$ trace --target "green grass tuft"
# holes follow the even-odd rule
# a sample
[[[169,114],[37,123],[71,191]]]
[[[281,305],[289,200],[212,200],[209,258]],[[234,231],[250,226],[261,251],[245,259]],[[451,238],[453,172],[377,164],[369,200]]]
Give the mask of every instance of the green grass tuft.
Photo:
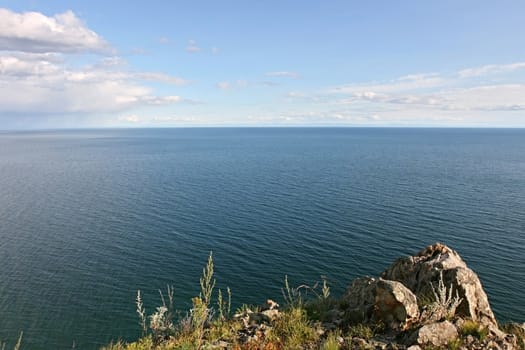
[[[486,338],[489,333],[489,332],[488,328],[483,326],[479,323],[471,320],[466,320],[461,326],[459,330],[459,332],[462,336],[466,336],[471,335],[477,338],[481,341],[482,341]]]
[[[305,310],[298,307],[292,307],[281,315],[274,323],[273,327],[270,331],[268,336],[269,340],[273,340],[281,344],[284,349],[300,349],[309,344],[313,344],[318,340],[319,336],[307,317]]]
[[[368,340],[372,339],[375,333],[373,328],[371,326],[363,324],[356,324],[358,325],[351,326],[349,329],[349,336],[352,337],[356,337]]]

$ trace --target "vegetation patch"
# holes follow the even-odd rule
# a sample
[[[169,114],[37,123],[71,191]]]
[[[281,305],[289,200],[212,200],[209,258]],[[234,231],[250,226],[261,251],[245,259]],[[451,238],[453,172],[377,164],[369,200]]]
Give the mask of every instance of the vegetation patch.
[[[488,328],[483,326],[477,322],[470,320],[466,320],[461,326],[459,330],[459,333],[464,337],[469,335],[473,336],[477,338],[481,341],[485,340],[485,339],[489,333],[489,332]]]

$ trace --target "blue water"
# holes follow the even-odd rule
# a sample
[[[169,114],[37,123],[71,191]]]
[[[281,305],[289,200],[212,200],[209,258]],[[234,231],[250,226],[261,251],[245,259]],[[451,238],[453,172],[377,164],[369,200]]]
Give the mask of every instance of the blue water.
[[[187,309],[191,296],[198,294],[198,280],[209,251],[213,251],[219,288],[232,287],[233,303],[261,303],[269,297],[279,299],[285,273],[293,284],[313,283],[326,275],[335,295],[341,294],[353,278],[364,274],[377,275],[399,256],[408,255],[437,240],[454,247],[481,278],[498,319],[524,321],[525,253],[525,130],[478,129],[242,128],[194,129],[97,130],[0,133],[0,338],[12,345],[20,331],[24,331],[24,345],[31,349],[92,349],[113,339],[134,339],[140,334],[134,303],[137,288],[142,290],[148,313],[159,304],[158,289],[174,283],[178,309]]]

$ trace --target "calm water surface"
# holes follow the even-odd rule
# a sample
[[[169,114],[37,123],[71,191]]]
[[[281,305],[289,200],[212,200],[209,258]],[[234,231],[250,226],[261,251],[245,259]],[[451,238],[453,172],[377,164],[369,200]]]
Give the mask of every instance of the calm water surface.
[[[377,275],[397,257],[413,253],[439,240],[455,248],[480,276],[499,320],[525,321],[525,253],[525,130],[493,129],[384,129],[332,128],[99,130],[0,133],[0,338],[12,344],[22,329],[26,346],[31,349],[72,349],[94,349],[112,339],[133,339],[140,335],[134,303],[137,288],[142,290],[148,312],[159,304],[158,289],[174,283],[178,309],[184,310],[198,290],[198,277],[210,251],[214,252],[218,287],[232,286],[233,303],[260,303],[269,297],[279,299],[285,273],[293,284],[312,283],[326,275],[335,294],[341,294],[353,278],[364,274]]]

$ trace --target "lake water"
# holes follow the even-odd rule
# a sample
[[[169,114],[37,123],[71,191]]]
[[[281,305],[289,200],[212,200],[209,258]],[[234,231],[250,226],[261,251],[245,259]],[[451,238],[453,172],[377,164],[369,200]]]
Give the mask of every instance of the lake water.
[[[525,321],[525,253],[525,129],[268,128],[167,129],[56,131],[0,133],[0,338],[12,345],[22,330],[26,348],[35,349],[94,349],[112,339],[133,339],[140,335],[134,302],[136,290],[141,288],[148,313],[159,304],[158,289],[173,283],[178,309],[188,309],[191,296],[198,294],[199,278],[209,252],[213,250],[218,287],[231,286],[234,304],[261,303],[268,298],[280,299],[285,274],[293,285],[313,283],[326,275],[334,294],[341,294],[355,276],[379,274],[397,257],[411,254],[438,240],[453,247],[480,276],[499,321]]]

